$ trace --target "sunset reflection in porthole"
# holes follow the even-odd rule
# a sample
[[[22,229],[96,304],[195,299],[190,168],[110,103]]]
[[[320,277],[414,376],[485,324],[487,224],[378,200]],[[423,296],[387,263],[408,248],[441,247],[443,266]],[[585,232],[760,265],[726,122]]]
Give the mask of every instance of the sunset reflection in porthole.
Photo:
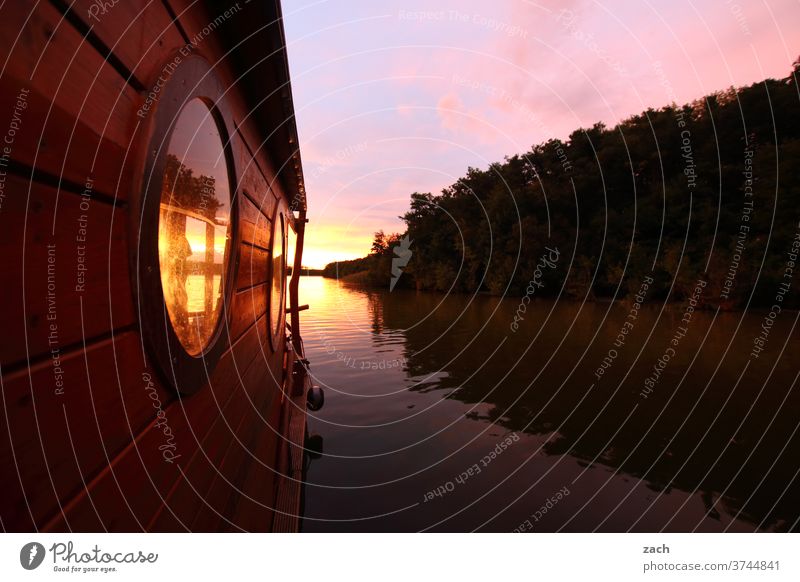
[[[229,256],[231,229],[230,219],[231,209],[228,171],[221,137],[212,113],[201,99],[193,99],[182,109],[170,139],[163,177],[160,206],[158,247],[163,295],[172,326],[180,342],[189,354],[195,356],[202,353],[213,335],[221,313],[221,305]]]

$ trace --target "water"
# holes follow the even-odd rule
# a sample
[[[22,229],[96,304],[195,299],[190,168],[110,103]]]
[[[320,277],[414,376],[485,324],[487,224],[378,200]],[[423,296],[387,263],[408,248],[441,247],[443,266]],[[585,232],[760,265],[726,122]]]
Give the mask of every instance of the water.
[[[186,292],[188,297],[187,310],[191,313],[203,313],[205,310],[205,283],[206,279],[205,275],[188,275],[186,283]],[[212,282],[212,294],[215,308],[219,294],[221,279],[221,275],[214,275]]]
[[[767,313],[694,313],[687,327],[682,321],[685,305],[645,304],[632,319],[630,304],[537,301],[528,305],[516,332],[510,330],[520,299],[366,290],[316,276],[301,280],[301,302],[312,305],[303,318],[303,335],[315,382],[325,388],[326,404],[320,412],[310,413],[309,430],[324,437],[323,456],[310,462],[305,490],[303,531],[712,531],[797,530],[800,513],[800,437],[797,433],[800,400],[797,313],[785,311],[777,317],[759,358],[750,355]],[[688,328],[673,344],[680,327]]]

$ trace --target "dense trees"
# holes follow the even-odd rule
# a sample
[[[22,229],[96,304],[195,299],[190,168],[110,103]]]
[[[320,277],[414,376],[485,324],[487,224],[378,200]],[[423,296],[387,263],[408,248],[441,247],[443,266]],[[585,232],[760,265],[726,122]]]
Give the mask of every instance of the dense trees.
[[[786,269],[800,218],[800,95],[797,86],[800,60],[789,77],[715,93],[695,102],[644,111],[609,129],[602,124],[573,132],[566,141],[553,139],[483,169],[469,168],[464,176],[437,196],[427,193],[412,193],[409,211],[403,216],[414,254],[404,272],[405,282],[425,289],[522,295],[546,246],[559,247],[561,259],[556,269],[547,271],[540,294],[623,298],[639,287],[642,277],[652,274],[656,280],[652,298],[684,299],[701,276],[709,282],[704,302],[742,308],[752,296],[751,305],[772,305],[779,283],[787,281]],[[378,233],[370,257],[338,264],[339,275],[367,270],[365,282],[389,286],[392,251],[400,237]],[[799,293],[792,293],[787,301],[796,306]],[[800,273],[792,281],[793,288],[800,286]],[[326,271],[334,277],[334,265]]]

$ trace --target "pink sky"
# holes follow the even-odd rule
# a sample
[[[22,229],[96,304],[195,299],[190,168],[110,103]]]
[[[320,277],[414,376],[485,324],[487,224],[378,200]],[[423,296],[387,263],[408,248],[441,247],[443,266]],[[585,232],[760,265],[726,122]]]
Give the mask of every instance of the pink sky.
[[[601,121],[610,126],[647,108],[689,101],[717,90],[787,75],[800,52],[800,2],[794,1],[557,2],[440,0],[422,2],[283,0],[294,99],[309,202],[309,224],[304,262],[310,266],[367,255],[374,230],[402,231],[398,216],[406,212],[411,192],[438,192],[464,174],[469,165],[482,168],[552,137],[564,138],[574,130]]]

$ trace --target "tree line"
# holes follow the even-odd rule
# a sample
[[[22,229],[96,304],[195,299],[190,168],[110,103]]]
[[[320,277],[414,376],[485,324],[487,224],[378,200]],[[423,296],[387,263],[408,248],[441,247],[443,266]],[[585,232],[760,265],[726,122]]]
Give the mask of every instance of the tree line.
[[[786,77],[717,92],[690,103],[646,110],[610,128],[600,123],[573,131],[566,140],[551,139],[484,169],[469,168],[464,176],[438,194],[413,192],[409,211],[402,216],[407,231],[395,234],[377,233],[369,256],[327,265],[322,274],[388,288],[401,236],[409,236],[411,256],[397,285],[427,290],[524,295],[546,248],[558,248],[561,261],[543,274],[537,295],[627,299],[638,290],[644,277],[654,278],[650,299],[685,300],[700,279],[707,282],[702,303],[729,308],[772,305],[779,285],[793,279],[794,252],[800,218],[800,58]],[[784,305],[798,307],[800,293],[790,293]],[[800,286],[800,273],[791,284]]]

